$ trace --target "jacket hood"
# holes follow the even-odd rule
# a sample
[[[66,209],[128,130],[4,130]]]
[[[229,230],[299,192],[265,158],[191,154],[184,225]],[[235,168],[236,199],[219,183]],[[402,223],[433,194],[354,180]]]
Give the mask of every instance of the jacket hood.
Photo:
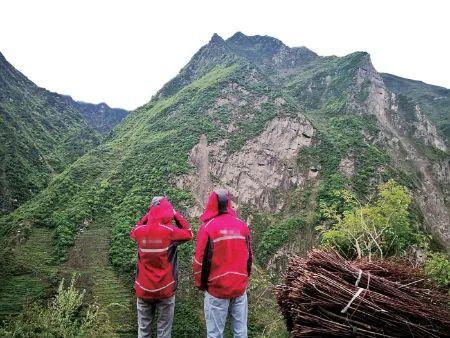
[[[214,190],[210,195],[204,211],[200,218],[201,222],[206,222],[215,217],[219,215],[219,199],[218,194]],[[228,199],[227,198],[226,212],[220,212],[223,213],[227,213],[233,216],[237,216],[235,211],[232,207],[231,200],[231,196],[229,192],[226,192]]]
[[[160,198],[154,198],[150,206],[148,216],[149,214],[149,223],[155,224],[156,223],[161,223],[166,224],[172,221],[174,214],[174,209],[171,203],[164,196]]]

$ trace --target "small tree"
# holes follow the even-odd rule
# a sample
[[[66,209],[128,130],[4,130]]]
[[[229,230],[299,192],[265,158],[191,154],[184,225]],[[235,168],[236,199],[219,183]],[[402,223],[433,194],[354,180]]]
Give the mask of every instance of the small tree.
[[[381,257],[402,252],[411,244],[419,242],[419,235],[410,223],[409,208],[412,198],[407,189],[391,180],[378,186],[378,193],[374,202],[361,203],[351,192],[346,190],[339,192],[344,199],[352,208],[340,214],[331,206],[324,213],[332,223],[331,227],[321,226],[323,245],[335,247],[344,254],[360,258],[366,255],[370,260],[374,254]]]

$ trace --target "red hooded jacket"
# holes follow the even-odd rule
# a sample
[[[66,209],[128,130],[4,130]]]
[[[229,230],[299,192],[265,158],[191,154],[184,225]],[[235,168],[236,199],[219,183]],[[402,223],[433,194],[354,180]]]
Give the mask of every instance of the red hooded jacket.
[[[218,193],[214,192],[210,195],[205,211],[200,218],[203,223],[199,229],[193,265],[195,284],[199,289],[208,291],[210,294],[218,298],[234,298],[242,295],[245,291],[247,287],[253,258],[251,246],[251,236],[250,231],[246,223],[236,217],[236,214],[231,205],[230,195],[226,192],[225,206],[220,207],[219,201],[225,192]]]
[[[166,198],[161,198],[153,202],[147,214],[142,217],[141,219],[131,231],[130,236],[138,245],[138,252],[137,269],[134,289],[137,297],[145,299],[158,299],[171,297],[175,292],[177,285],[178,270],[176,248],[181,242],[187,241],[193,239],[193,234],[188,223],[181,214],[174,211],[173,207]],[[177,225],[176,227],[170,222],[174,219]]]

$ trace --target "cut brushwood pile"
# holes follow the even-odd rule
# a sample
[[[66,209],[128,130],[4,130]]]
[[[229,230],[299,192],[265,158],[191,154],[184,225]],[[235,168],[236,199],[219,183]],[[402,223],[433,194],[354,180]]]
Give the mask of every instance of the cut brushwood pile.
[[[386,260],[374,261],[348,261],[334,251],[313,250],[304,258],[292,257],[285,278],[285,284],[277,287],[277,300],[289,329],[294,337],[435,337],[450,337],[450,315],[449,308],[450,296],[436,289],[434,285],[429,283],[421,273],[404,264]]]

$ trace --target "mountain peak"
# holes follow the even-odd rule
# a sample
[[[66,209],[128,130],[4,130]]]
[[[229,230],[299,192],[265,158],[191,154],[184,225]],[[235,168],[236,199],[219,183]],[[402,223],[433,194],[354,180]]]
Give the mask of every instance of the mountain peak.
[[[227,40],[236,40],[244,38],[247,38],[248,36],[244,34],[240,31],[237,32]]]
[[[236,32],[235,34],[226,40],[226,45],[235,53],[254,63],[259,67],[276,70],[299,67],[310,62],[312,60],[318,58],[317,54],[304,47],[291,48],[284,44],[281,40],[265,35],[264,36],[260,35],[248,36],[240,32]]]
[[[12,67],[12,66],[8,61],[4,55],[0,52],[0,66],[7,67]]]
[[[217,33],[214,33],[212,37],[211,38],[209,43],[212,44],[223,44],[225,42],[223,38],[218,35]]]
[[[286,47],[283,42],[275,38],[266,35],[264,36],[258,35],[250,36],[246,35],[239,31],[238,31],[225,42],[236,45],[247,46],[257,46],[261,47],[265,49],[278,49],[282,47]]]

